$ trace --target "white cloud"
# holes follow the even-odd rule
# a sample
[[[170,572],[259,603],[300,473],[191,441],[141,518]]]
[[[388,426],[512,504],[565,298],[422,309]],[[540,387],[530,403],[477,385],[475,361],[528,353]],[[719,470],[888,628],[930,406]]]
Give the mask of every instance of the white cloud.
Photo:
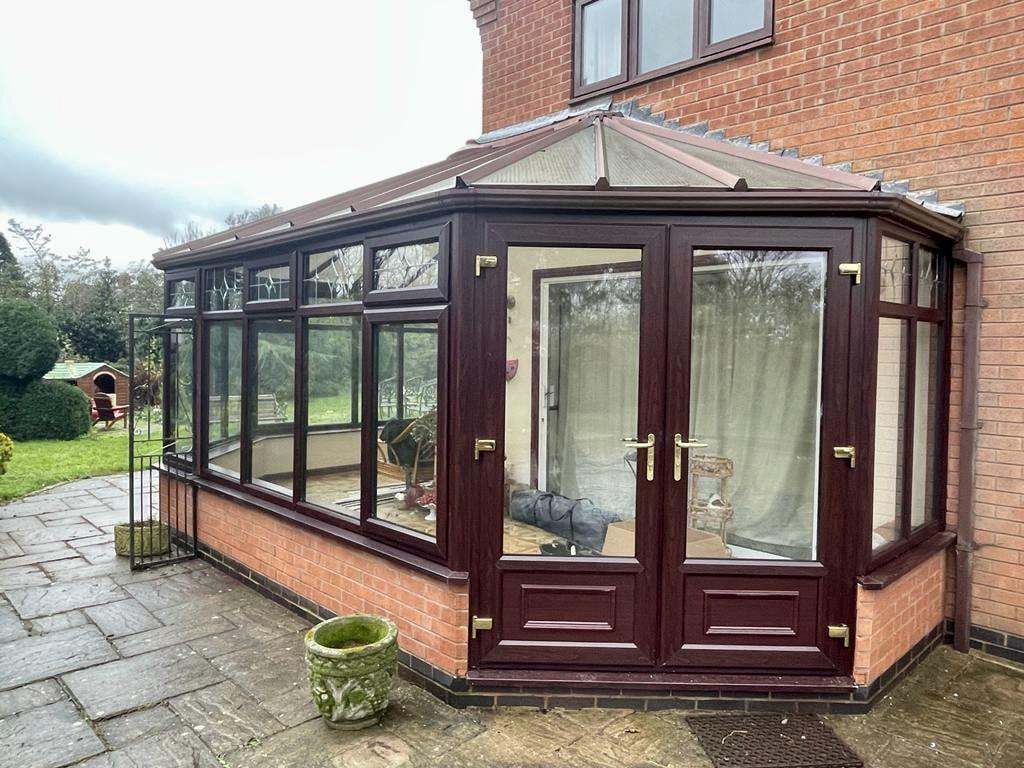
[[[221,215],[234,208],[268,202],[290,207],[441,158],[480,130],[480,53],[477,32],[466,0],[379,0],[375,2],[183,2],[158,6],[141,3],[17,3],[5,8],[5,39],[0,54],[0,157],[45,158],[14,182],[0,165],[0,206],[27,223],[43,222],[63,237],[94,236],[117,262],[138,257],[137,248],[148,238],[157,244],[169,221]],[[80,242],[101,256],[99,242]]]

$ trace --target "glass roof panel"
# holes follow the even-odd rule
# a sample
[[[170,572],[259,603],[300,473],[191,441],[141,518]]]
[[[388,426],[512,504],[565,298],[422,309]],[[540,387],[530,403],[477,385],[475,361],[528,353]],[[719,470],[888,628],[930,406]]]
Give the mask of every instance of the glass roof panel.
[[[614,187],[637,186],[650,187],[654,186],[687,187],[723,187],[726,186],[636,141],[613,130],[605,129],[604,133],[609,183]]]
[[[523,185],[591,186],[596,183],[596,159],[594,126],[589,126],[556,143],[539,150],[479,180],[475,184],[486,185],[502,184]]]

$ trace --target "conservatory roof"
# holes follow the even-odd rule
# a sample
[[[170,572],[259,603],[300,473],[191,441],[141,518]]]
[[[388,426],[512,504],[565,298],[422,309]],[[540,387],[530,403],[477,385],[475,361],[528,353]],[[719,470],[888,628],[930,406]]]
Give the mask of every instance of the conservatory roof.
[[[522,132],[493,135],[472,141],[443,161],[156,253],[157,266],[250,241],[255,246],[272,234],[308,229],[360,213],[460,188],[619,191],[678,191],[739,194],[747,191],[868,192],[880,189],[877,179],[691,134],[627,117],[615,111],[601,110],[573,115]]]

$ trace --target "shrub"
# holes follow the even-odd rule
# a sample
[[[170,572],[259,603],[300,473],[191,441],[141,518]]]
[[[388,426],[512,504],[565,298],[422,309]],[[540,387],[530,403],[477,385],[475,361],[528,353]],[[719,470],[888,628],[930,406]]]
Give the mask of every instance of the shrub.
[[[13,456],[13,441],[5,434],[0,431],[0,475],[5,474],[7,465]]]
[[[50,380],[35,380],[25,386],[24,391],[13,410],[13,414],[5,428],[9,435],[17,440],[51,439],[70,440],[87,433],[91,424],[89,398],[76,387],[63,382]]]
[[[44,310],[28,302],[19,300],[0,303],[0,376],[23,380],[38,379],[51,370],[58,359],[59,349],[56,325]]]
[[[9,433],[14,419],[18,411],[18,404],[25,388],[26,384],[20,381],[0,376],[0,432]]]

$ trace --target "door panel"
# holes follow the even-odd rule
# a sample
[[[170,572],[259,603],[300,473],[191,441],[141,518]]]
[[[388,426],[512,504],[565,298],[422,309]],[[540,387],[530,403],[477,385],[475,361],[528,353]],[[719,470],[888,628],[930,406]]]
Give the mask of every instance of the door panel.
[[[494,591],[479,603],[495,618],[495,629],[480,635],[480,663],[494,665],[629,666],[654,664],[657,643],[656,604],[643,597],[656,594],[659,563],[657,506],[660,502],[658,437],[647,447],[647,436],[661,431],[664,415],[661,391],[664,381],[665,228],[657,227],[523,228],[512,226],[491,228],[488,252],[498,254],[498,268],[487,275],[489,296],[505,313],[504,425],[496,448],[505,465],[500,495],[490,489],[488,509],[501,511],[501,529],[480,553]]]
[[[841,570],[831,567],[834,549],[843,544],[836,521],[850,518],[843,502],[850,468],[831,457],[831,446],[847,444],[845,391],[848,363],[843,340],[849,333],[849,279],[836,281],[837,264],[850,258],[849,234],[837,230],[701,229],[673,228],[669,292],[680,299],[669,304],[669,335],[677,328],[686,343],[670,348],[666,432],[679,434],[681,447],[675,448],[673,481],[665,488],[665,585],[662,598],[663,660],[670,666],[836,672],[845,666],[843,642],[827,638],[827,623],[849,623],[848,601],[826,606],[825,594],[844,591]]]

